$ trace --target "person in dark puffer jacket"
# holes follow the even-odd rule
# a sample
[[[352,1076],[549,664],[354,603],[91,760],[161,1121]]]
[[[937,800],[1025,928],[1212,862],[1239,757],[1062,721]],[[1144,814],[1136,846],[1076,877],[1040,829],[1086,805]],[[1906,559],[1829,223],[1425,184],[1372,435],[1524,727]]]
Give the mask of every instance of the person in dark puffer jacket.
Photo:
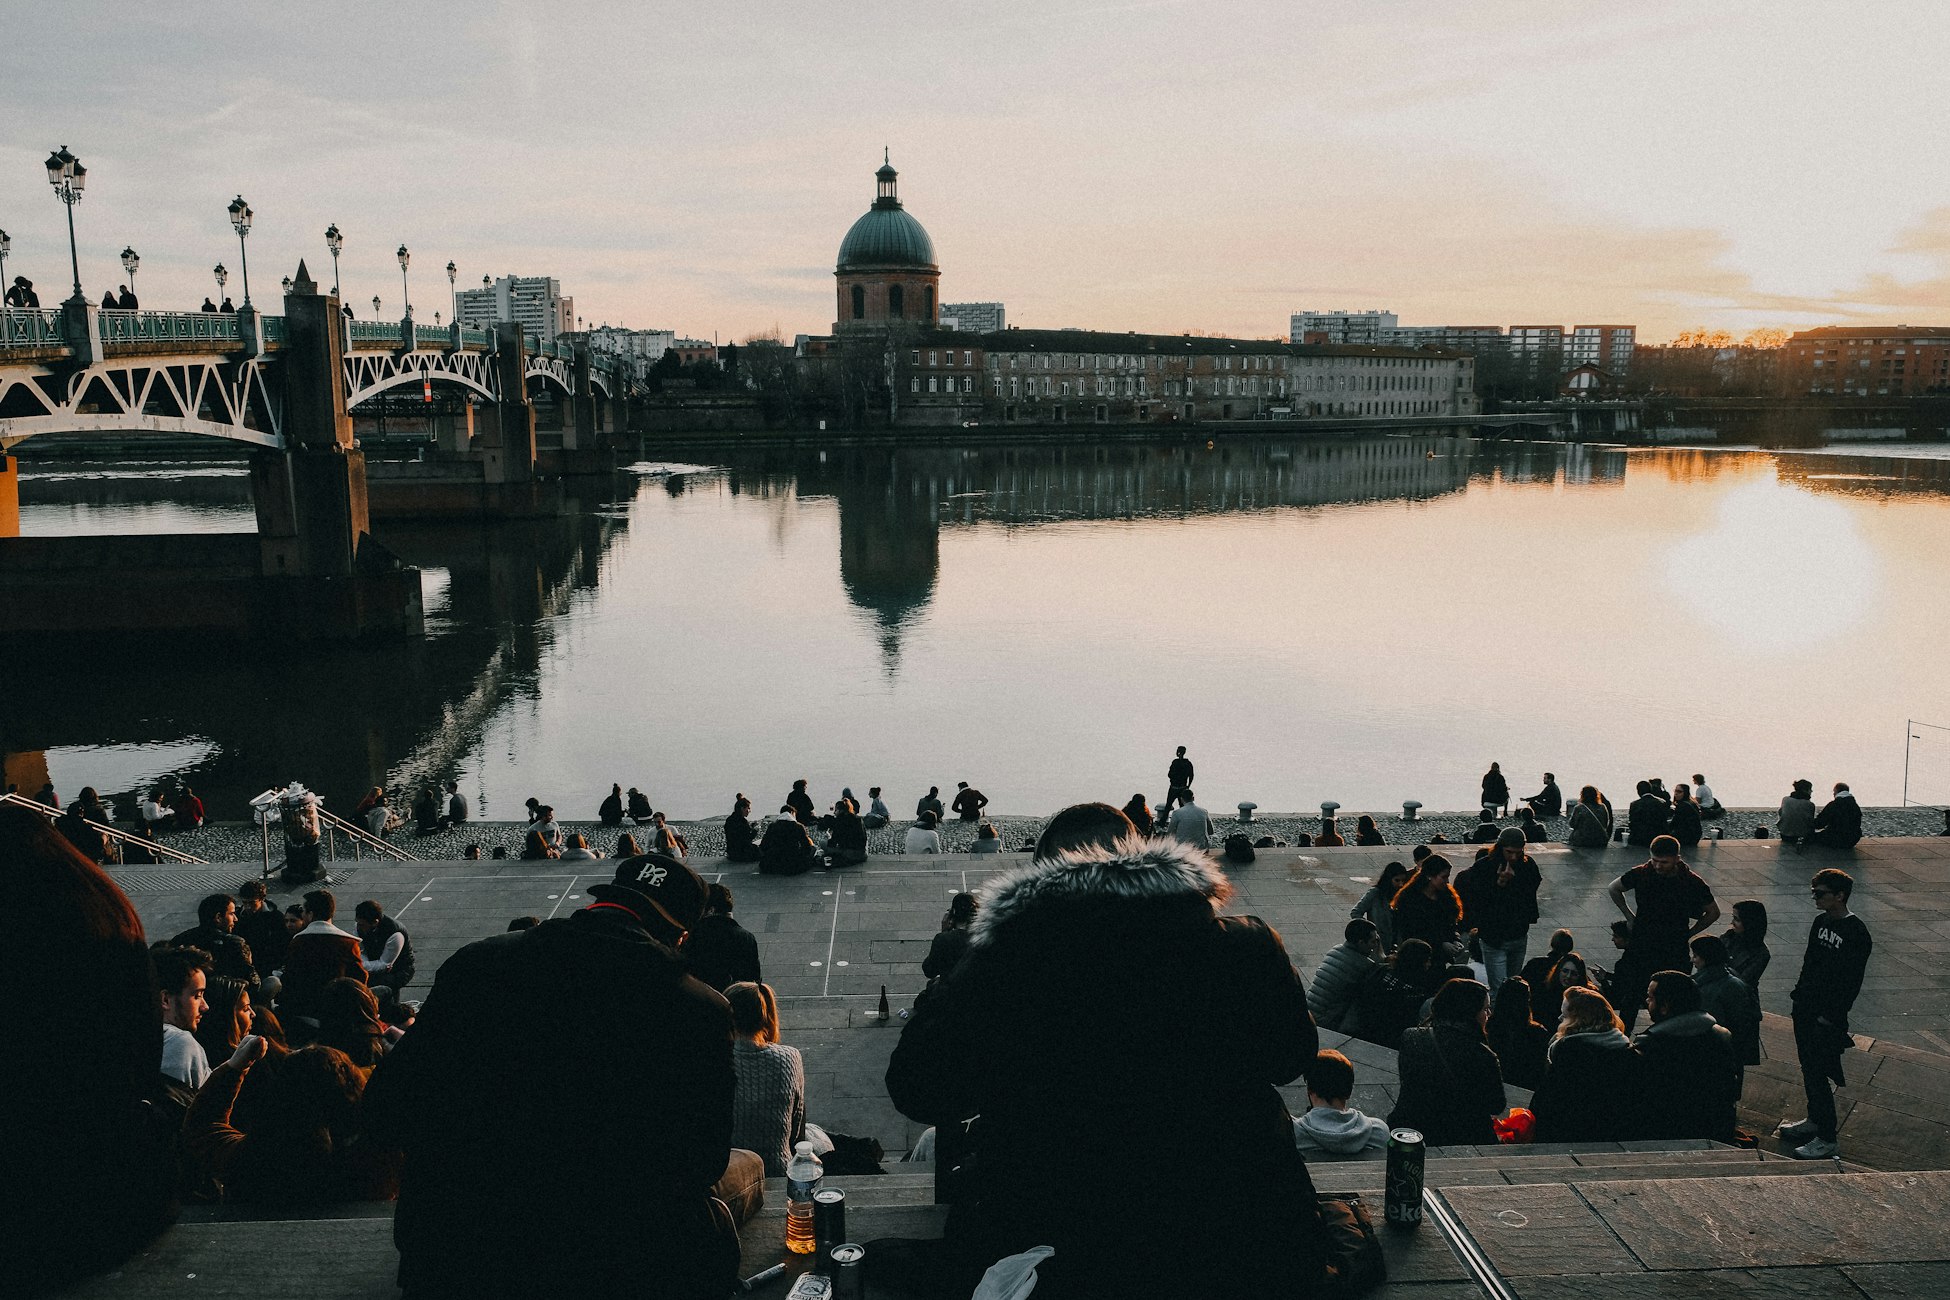
[[[1371,921],[1356,917],[1344,927],[1344,943],[1329,950],[1316,970],[1307,990],[1308,1005],[1318,1027],[1338,1031],[1347,1013],[1354,1005],[1369,974],[1377,968],[1382,956],[1378,929]]]

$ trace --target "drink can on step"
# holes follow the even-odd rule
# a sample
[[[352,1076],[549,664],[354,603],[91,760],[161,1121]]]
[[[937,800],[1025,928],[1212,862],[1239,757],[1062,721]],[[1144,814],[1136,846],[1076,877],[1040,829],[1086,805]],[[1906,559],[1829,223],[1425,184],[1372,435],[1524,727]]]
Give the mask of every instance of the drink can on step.
[[[813,1195],[814,1236],[818,1253],[823,1256],[835,1248],[847,1242],[846,1229],[846,1199],[844,1191],[838,1188],[823,1187]]]
[[[1389,1224],[1413,1228],[1421,1222],[1425,1172],[1426,1144],[1422,1132],[1407,1128],[1398,1128],[1391,1131],[1386,1148],[1385,1192],[1385,1219]]]
[[[866,1300],[865,1277],[865,1247],[855,1243],[843,1243],[832,1248],[827,1256],[828,1270],[833,1282],[832,1300]]]

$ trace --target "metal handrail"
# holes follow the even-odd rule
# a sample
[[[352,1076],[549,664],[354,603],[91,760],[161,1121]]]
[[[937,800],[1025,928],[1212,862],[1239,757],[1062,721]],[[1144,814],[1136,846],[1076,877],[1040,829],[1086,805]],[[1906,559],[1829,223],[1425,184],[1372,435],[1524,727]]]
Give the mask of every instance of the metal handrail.
[[[240,342],[242,338],[240,319],[233,313],[125,311],[105,309],[98,313],[98,325],[103,343],[122,343],[192,341]]]
[[[60,313],[57,309],[0,307],[0,316],[4,316],[4,330],[0,330],[0,342],[10,346],[33,347],[50,345],[65,345],[66,341],[61,329]]]
[[[83,818],[84,823],[119,843],[141,843],[146,850],[166,860],[183,864],[208,865],[207,860],[169,847],[155,840],[145,839],[109,825]],[[40,813],[55,821],[63,814],[60,810],[15,793],[0,795],[0,803],[12,803]]]
[[[352,841],[356,851],[360,848],[369,848],[382,855],[403,862],[420,860],[415,856],[360,827],[327,811],[322,806],[315,809],[320,821],[326,826],[344,832]],[[330,843],[327,848],[336,862],[336,843]]]

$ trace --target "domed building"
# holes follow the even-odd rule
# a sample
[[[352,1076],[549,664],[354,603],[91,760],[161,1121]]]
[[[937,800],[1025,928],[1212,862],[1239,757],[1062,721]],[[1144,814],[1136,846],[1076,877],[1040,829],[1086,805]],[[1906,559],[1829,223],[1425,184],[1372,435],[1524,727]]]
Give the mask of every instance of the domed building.
[[[836,333],[865,329],[883,329],[900,321],[931,328],[937,324],[939,309],[939,269],[932,240],[922,225],[904,209],[897,195],[897,173],[886,158],[876,174],[877,191],[874,203],[849,229],[841,244],[836,265],[837,297]]]

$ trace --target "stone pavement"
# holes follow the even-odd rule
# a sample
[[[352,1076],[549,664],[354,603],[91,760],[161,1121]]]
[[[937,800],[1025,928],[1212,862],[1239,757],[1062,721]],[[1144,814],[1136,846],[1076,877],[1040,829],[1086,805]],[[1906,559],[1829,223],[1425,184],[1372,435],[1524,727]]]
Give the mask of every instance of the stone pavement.
[[[1773,962],[1761,985],[1764,1009],[1784,1015],[1812,916],[1806,881],[1821,866],[1841,865],[1857,879],[1855,905],[1877,942],[1854,1020],[1861,1051],[1847,1058],[1852,1088],[1843,1092],[1845,1155],[1884,1167],[1950,1167],[1950,1143],[1940,1122],[1950,1077],[1936,1067],[1950,1057],[1950,839],[1904,838],[1865,841],[1852,855],[1745,840],[1703,844],[1693,860],[1722,903],[1757,897],[1770,909]],[[766,978],[780,995],[784,1040],[802,1049],[808,1072],[808,1117],[836,1130],[879,1138],[890,1151],[906,1150],[918,1132],[887,1103],[882,1076],[902,1021],[879,1022],[873,1013],[883,984],[897,1012],[922,988],[920,965],[952,893],[1024,860],[1011,856],[873,857],[861,868],[789,878],[759,876],[749,867],[697,859],[693,866],[735,889],[739,919],[759,937]],[[414,935],[422,990],[448,953],[524,914],[548,916],[584,905],[587,885],[609,875],[602,862],[437,862],[377,865],[341,867],[336,891],[347,927],[353,902],[377,898]],[[1237,889],[1229,910],[1260,915],[1280,930],[1302,975],[1309,976],[1381,866],[1406,850],[1388,849],[1262,850],[1255,864],[1229,872]],[[1532,951],[1541,951],[1550,928],[1569,925],[1592,962],[1611,965],[1608,925],[1617,916],[1604,887],[1642,856],[1619,846],[1596,851],[1532,845],[1542,872],[1541,925],[1532,931]],[[115,868],[153,941],[193,926],[196,898],[256,874],[255,863],[235,866]],[[1774,1061],[1750,1073],[1749,1098],[1773,1115],[1802,1113],[1792,1055],[1777,1024],[1767,1034]],[[1355,1042],[1345,1048],[1357,1066],[1356,1106],[1384,1115],[1393,1100],[1393,1052]],[[281,908],[301,891],[272,883],[273,900]],[[1449,846],[1452,861],[1468,862],[1467,846]],[[1301,1089],[1288,1089],[1290,1106],[1305,1106]],[[1887,1106],[1865,1094],[1888,1088]]]

